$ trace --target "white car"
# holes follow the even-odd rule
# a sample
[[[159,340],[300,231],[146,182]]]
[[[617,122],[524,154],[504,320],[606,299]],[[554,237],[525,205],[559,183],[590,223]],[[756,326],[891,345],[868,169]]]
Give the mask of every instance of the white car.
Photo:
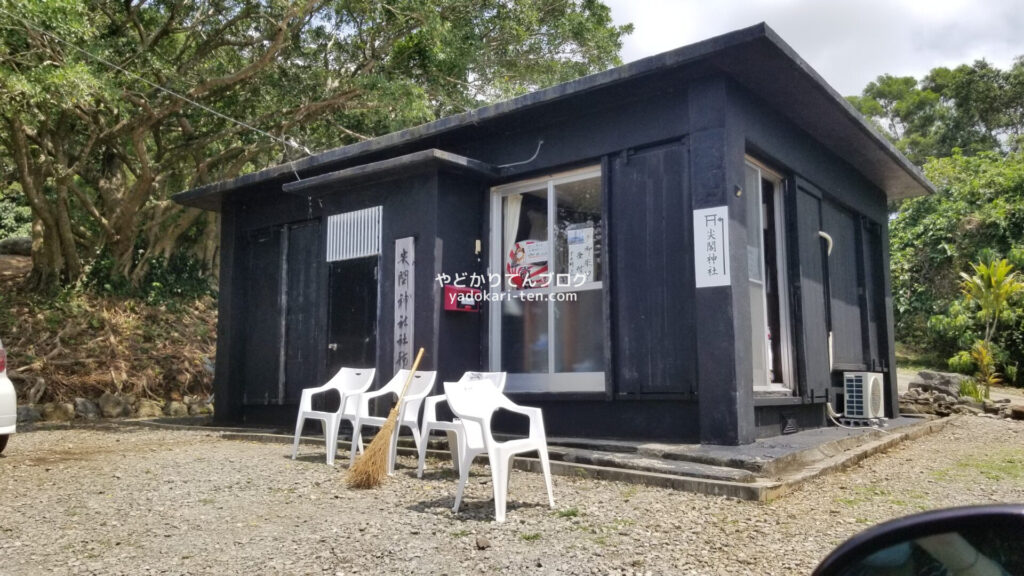
[[[17,414],[16,394],[13,385],[6,372],[6,351],[0,340],[0,453],[2,453],[6,447],[10,435],[14,433],[16,428]]]

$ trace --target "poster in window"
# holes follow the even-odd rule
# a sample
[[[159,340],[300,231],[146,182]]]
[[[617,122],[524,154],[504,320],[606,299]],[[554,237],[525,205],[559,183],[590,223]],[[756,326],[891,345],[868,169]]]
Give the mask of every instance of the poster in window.
[[[510,286],[521,289],[546,287],[550,280],[548,261],[548,243],[544,241],[532,240],[524,240],[513,245],[508,255],[506,266],[507,281]]]
[[[588,283],[594,281],[595,261],[594,238],[594,228],[589,226],[566,230],[568,253],[568,274],[573,283]]]

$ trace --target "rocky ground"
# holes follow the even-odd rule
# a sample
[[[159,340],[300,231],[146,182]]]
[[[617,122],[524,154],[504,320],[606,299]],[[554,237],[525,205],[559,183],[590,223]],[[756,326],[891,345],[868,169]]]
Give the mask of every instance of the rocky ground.
[[[900,414],[931,414],[945,417],[954,414],[967,414],[971,415],[988,414],[1000,417],[1024,420],[1024,399],[1020,389],[1002,386],[991,387],[987,399],[977,399],[961,394],[961,387],[963,382],[973,382],[973,378],[959,374],[922,370],[913,375],[906,382],[904,374],[900,374],[901,384],[906,383],[906,390],[901,392],[899,399]]]
[[[934,434],[872,458],[849,471],[814,480],[795,493],[766,505],[584,478],[555,477],[556,510],[547,509],[540,475],[513,471],[508,521],[494,524],[488,474],[483,468],[474,471],[461,514],[450,513],[455,484],[446,464],[431,461],[426,480],[415,479],[410,458],[402,458],[399,473],[380,490],[354,491],[344,487],[344,458],[336,470],[324,465],[322,449],[304,445],[298,461],[288,459],[288,446],[224,440],[208,432],[158,430],[112,424],[22,433],[14,436],[0,464],[0,574],[545,574],[806,574],[836,544],[873,523],[922,510],[970,503],[1024,502],[1024,422],[965,415]]]

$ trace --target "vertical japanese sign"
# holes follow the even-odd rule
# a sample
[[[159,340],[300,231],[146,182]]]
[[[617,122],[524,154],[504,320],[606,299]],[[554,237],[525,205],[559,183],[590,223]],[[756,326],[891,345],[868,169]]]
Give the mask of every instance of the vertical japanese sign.
[[[589,226],[580,228],[567,230],[568,260],[568,272],[571,279],[579,278],[584,282],[594,282],[594,228]]]
[[[394,327],[394,367],[396,371],[401,369],[410,368],[413,360],[414,316],[415,299],[414,282],[415,261],[414,252],[414,237],[407,237],[395,240]]]
[[[700,288],[730,285],[728,234],[728,206],[706,208],[693,210],[694,234],[694,254],[696,287]]]

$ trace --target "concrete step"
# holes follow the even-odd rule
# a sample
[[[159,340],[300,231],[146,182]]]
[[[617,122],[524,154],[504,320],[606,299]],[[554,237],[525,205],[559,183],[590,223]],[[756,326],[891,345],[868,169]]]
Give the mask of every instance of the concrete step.
[[[725,446],[679,443],[644,442],[621,440],[551,437],[548,444],[587,450],[638,455],[649,459],[686,462],[726,468],[745,470],[763,478],[781,478],[866,443],[881,439],[906,427],[911,427],[922,422],[919,418],[900,417],[888,421],[886,429],[859,428],[855,430],[833,427],[805,430],[789,435],[760,439],[751,444],[739,446]]]
[[[755,474],[746,470],[693,462],[661,459],[633,453],[612,452],[554,446],[549,446],[549,454],[553,460],[571,463],[617,468],[674,475],[700,479],[707,479],[746,483],[753,482],[757,479]]]

